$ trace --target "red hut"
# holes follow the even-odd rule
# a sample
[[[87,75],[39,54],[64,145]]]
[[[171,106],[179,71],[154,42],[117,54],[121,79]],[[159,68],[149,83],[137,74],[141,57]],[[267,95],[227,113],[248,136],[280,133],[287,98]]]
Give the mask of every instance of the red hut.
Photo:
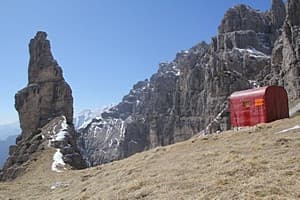
[[[268,86],[264,87],[235,92],[230,96],[230,111],[231,123],[232,127],[236,127],[251,126],[255,125],[259,123],[265,123],[289,117],[288,98],[287,93],[283,87],[277,86]]]

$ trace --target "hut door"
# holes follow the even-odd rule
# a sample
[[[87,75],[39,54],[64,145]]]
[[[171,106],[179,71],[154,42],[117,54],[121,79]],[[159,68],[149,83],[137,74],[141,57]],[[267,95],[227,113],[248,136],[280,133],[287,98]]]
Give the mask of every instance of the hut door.
[[[250,106],[250,101],[248,100],[244,101],[243,102],[243,117],[242,115],[243,119],[244,123],[243,122],[244,126],[249,126],[251,125],[251,121]]]

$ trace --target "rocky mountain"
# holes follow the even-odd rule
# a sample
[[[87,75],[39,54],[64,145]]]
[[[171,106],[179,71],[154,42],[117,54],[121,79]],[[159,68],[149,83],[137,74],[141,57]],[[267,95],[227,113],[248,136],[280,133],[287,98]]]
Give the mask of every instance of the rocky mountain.
[[[108,106],[103,106],[102,108],[94,109],[95,110],[89,109],[87,109],[80,112],[76,114],[75,115],[73,121],[74,126],[76,130],[78,130],[86,127],[92,120],[92,119],[101,117],[101,114],[106,111],[113,107],[113,104],[112,104]]]
[[[89,167],[121,159],[142,151],[186,140],[196,135],[203,135],[230,129],[228,98],[232,92],[239,90],[271,84],[282,85],[287,89],[291,102],[299,98],[299,59],[300,54],[299,15],[299,0],[288,0],[286,5],[280,0],[272,0],[272,7],[267,12],[262,12],[245,5],[237,5],[226,12],[218,28],[218,35],[212,38],[210,43],[201,42],[189,49],[178,53],[172,61],[159,64],[158,71],[148,79],[137,82],[120,103],[96,114],[88,110],[73,118],[73,103],[72,90],[63,77],[62,70],[52,55],[50,48],[50,43],[45,32],[38,32],[29,45],[30,58],[29,65],[28,85],[15,95],[15,107],[19,114],[22,132],[16,141],[16,145],[9,147],[9,157],[0,173],[0,180],[10,180],[24,173],[28,164],[36,161],[43,152],[54,152],[53,161],[51,167],[52,171],[59,172],[69,168],[78,169],[85,167],[84,159]],[[79,132],[75,132],[73,120]]]
[[[95,113],[91,110],[89,109],[87,109],[80,112],[81,113],[76,114],[73,120],[74,125],[75,129],[80,129],[86,127],[86,125],[90,123],[93,118],[100,117],[102,112],[98,113],[99,112]]]
[[[238,5],[228,10],[225,14],[218,29],[218,35],[213,37],[210,44],[202,42],[186,51],[179,52],[173,61],[166,63],[161,63],[157,72],[148,79],[136,83],[120,103],[102,114],[101,118],[94,119],[89,125],[79,131],[78,143],[84,157],[91,166],[127,157],[135,153],[156,147],[170,144],[185,140],[197,134],[205,134],[217,131],[226,130],[230,128],[228,105],[228,98],[232,92],[239,90],[270,84],[284,85],[287,89],[290,97],[298,98],[296,79],[300,76],[297,72],[297,65],[299,68],[299,36],[298,31],[299,17],[298,12],[299,4],[297,0],[289,0],[287,6],[280,0],[272,0],[272,8],[266,12],[261,12],[245,5]],[[294,81],[290,81],[292,76]]]
[[[263,71],[262,79],[265,83],[281,85],[285,87],[291,100],[297,100],[300,95],[300,81],[299,77],[300,73],[300,17],[299,19],[300,11],[300,2],[296,0],[289,0],[287,6],[287,15],[281,30],[281,34],[275,42],[275,46],[272,53],[271,65]]]
[[[18,92],[15,96],[15,107],[18,112],[22,131],[20,136],[16,140],[16,145],[11,146],[9,150],[9,157],[4,165],[3,169],[0,173],[0,180],[10,180],[24,173],[28,161],[36,159],[37,154],[47,148],[52,147],[58,149],[53,157],[54,161],[52,168],[53,170],[57,169],[56,165],[63,165],[68,164],[74,168],[83,168],[85,164],[81,157],[76,145],[75,134],[73,123],[73,102],[72,91],[69,85],[64,80],[61,68],[53,57],[50,48],[50,43],[45,32],[37,32],[36,36],[29,42],[29,51],[30,55],[28,75],[28,85],[23,89]]]

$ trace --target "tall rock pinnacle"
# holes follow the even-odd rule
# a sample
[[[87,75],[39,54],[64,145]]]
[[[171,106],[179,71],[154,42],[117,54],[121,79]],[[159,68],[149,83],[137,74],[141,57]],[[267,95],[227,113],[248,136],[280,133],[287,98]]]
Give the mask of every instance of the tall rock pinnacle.
[[[64,166],[66,164],[73,169],[80,169],[85,167],[85,162],[82,158],[77,148],[75,132],[73,124],[73,102],[72,91],[70,87],[65,81],[63,77],[61,68],[53,57],[50,48],[50,43],[45,32],[37,32],[36,36],[30,41],[29,46],[30,58],[28,72],[28,85],[15,95],[15,107],[19,115],[20,124],[22,131],[21,135],[17,138],[16,145],[11,146],[9,152],[9,157],[0,173],[0,181],[11,180],[26,173],[27,162],[37,159],[39,153],[55,148],[57,153],[62,157]],[[62,170],[58,168],[58,163],[53,162],[51,169],[57,172]],[[59,166],[63,169],[67,168]]]
[[[71,88],[65,81],[63,77],[61,68],[53,57],[50,48],[50,43],[45,32],[37,32],[36,36],[30,41],[29,46],[30,57],[28,75],[29,82],[27,87],[18,92],[15,97],[15,107],[19,114],[20,122],[22,130],[22,136],[25,137],[29,136],[32,132],[48,123],[52,119],[57,116],[64,115],[66,118],[68,123],[72,123],[73,115],[73,100]]]
[[[36,36],[30,41],[29,46],[30,59],[29,64],[29,84],[34,83],[36,83],[48,81],[58,81],[63,80],[62,71],[55,60],[54,59],[51,52],[50,42],[47,38],[47,34],[44,32],[39,31],[41,32],[37,32]]]

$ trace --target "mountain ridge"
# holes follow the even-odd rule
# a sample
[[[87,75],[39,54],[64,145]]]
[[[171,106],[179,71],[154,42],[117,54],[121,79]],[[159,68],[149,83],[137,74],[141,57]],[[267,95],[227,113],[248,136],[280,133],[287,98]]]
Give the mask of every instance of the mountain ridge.
[[[197,134],[206,134],[230,129],[230,123],[228,105],[228,98],[232,92],[270,84],[278,84],[288,87],[290,99],[297,97],[293,93],[298,87],[286,85],[281,82],[273,82],[267,77],[278,77],[273,70],[274,60],[280,59],[280,53],[273,52],[273,49],[278,49],[278,41],[282,35],[282,25],[287,24],[289,13],[298,11],[287,9],[282,0],[273,0],[270,10],[263,12],[258,11],[248,6],[240,4],[229,9],[225,14],[218,28],[218,36],[212,37],[210,45],[202,42],[187,50],[177,53],[173,61],[159,64],[158,71],[148,79],[136,83],[128,94],[124,96],[121,102],[102,115],[102,119],[92,121],[86,128],[79,131],[78,144],[86,159],[92,166],[124,158],[136,153],[159,146],[164,146],[185,140]],[[292,80],[296,78],[297,74],[291,72]],[[288,1],[289,6],[295,1]]]

